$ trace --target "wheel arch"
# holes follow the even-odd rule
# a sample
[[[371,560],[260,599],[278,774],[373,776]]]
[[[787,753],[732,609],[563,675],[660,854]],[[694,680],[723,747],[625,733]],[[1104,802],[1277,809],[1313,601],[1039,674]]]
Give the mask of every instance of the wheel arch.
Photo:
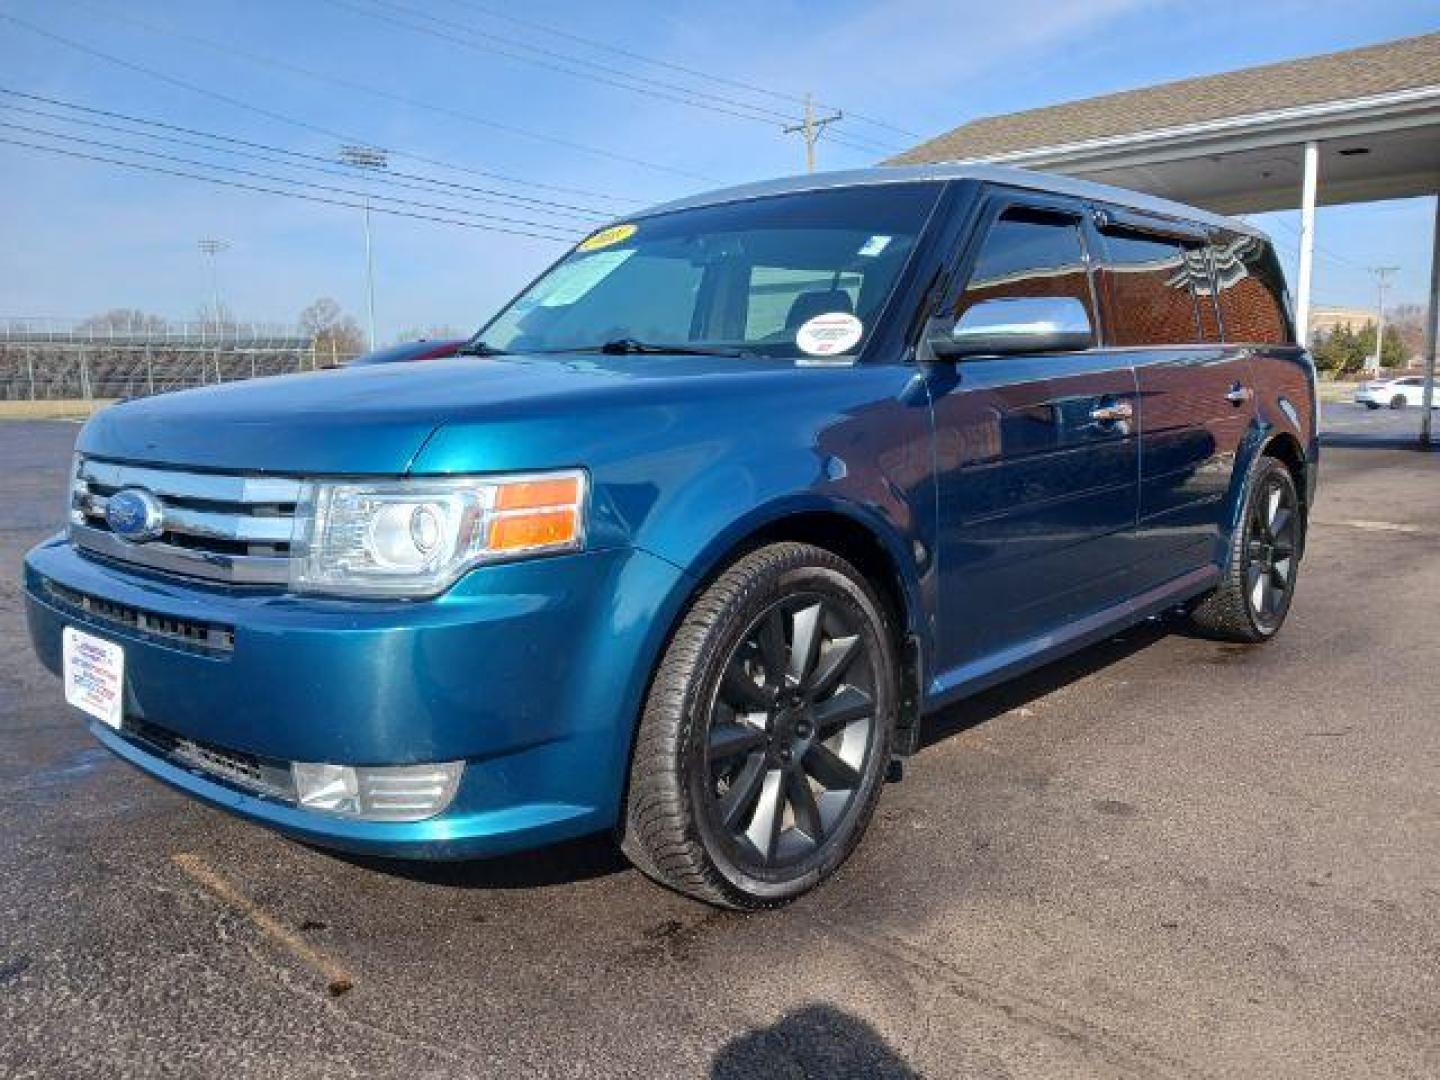
[[[1271,434],[1260,448],[1260,455],[1272,457],[1282,462],[1290,472],[1296,488],[1301,511],[1301,524],[1299,542],[1300,553],[1303,557],[1308,527],[1308,519],[1310,508],[1310,493],[1312,489],[1310,471],[1315,466],[1307,459],[1299,440],[1291,432],[1279,431]]]
[[[1316,465],[1306,455],[1299,439],[1290,431],[1266,425],[1255,425],[1237,457],[1230,491],[1222,518],[1222,528],[1218,540],[1216,561],[1222,570],[1228,566],[1231,536],[1239,524],[1245,501],[1247,479],[1259,458],[1269,456],[1282,462],[1290,472],[1296,487],[1302,513],[1299,547],[1303,558],[1307,530],[1305,526],[1310,508],[1311,471]]]
[[[784,503],[753,514],[707,546],[686,568],[684,601],[676,605],[646,679],[644,701],[648,696],[656,667],[697,599],[729,566],[749,552],[777,542],[804,542],[828,551],[850,562],[878,594],[893,624],[895,649],[900,662],[900,712],[894,744],[897,753],[905,757],[918,748],[922,677],[926,643],[921,579],[907,540],[897,530],[868,518],[862,508],[841,504]]]

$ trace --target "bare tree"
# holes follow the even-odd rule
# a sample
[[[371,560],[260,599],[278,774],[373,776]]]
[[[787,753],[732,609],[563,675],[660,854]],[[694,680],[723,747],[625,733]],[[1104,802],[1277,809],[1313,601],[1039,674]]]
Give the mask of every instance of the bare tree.
[[[166,332],[170,325],[164,317],[129,308],[115,308],[87,318],[79,323],[77,329],[83,332],[95,333],[134,334],[158,334]]]
[[[332,365],[344,363],[363,352],[365,338],[357,321],[351,316],[347,315],[335,300],[325,297],[317,300],[300,312],[298,322],[303,332],[313,340],[317,364]]]

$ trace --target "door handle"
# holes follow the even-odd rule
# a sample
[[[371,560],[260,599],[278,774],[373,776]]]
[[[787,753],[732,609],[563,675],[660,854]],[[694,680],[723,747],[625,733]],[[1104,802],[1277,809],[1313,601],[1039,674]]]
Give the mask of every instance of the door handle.
[[[1254,393],[1248,388],[1237,383],[1225,394],[1225,399],[1232,404],[1238,406],[1243,404],[1249,401]]]
[[[1104,424],[1130,420],[1133,416],[1133,407],[1128,401],[1121,401],[1113,404],[1098,406],[1090,411],[1090,417],[1093,422]]]

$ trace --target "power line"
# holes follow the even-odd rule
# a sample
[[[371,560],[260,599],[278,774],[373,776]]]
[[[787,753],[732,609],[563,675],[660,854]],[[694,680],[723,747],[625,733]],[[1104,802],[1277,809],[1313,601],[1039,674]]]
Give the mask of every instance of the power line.
[[[771,123],[792,121],[794,117],[771,109],[673,83],[617,72],[612,67],[586,58],[569,55],[483,31],[403,5],[380,0],[368,0],[373,10],[345,0],[323,0],[333,6],[370,18],[440,38],[448,43],[462,44],[562,73],[736,117]],[[499,44],[477,46],[468,42],[457,42],[452,35],[456,31],[467,36]],[[516,48],[538,54],[529,57]]]
[[[452,4],[504,22],[548,34],[614,55],[761,95],[802,105],[805,96],[775,90],[722,75],[702,71],[664,59],[650,56],[612,44],[584,37],[554,26],[520,17],[471,0],[449,0]],[[886,121],[857,112],[852,109],[842,110],[832,104],[816,101],[816,107],[833,111],[844,111],[849,120],[862,122],[886,129],[909,138],[922,138],[919,134]]]
[[[772,126],[791,124],[800,119],[792,112],[785,112],[708,91],[618,70],[609,64],[552,50],[474,28],[392,0],[324,0],[332,6],[438,38],[446,42],[496,54],[625,90]],[[863,139],[848,135],[846,144],[865,151],[890,152],[895,148],[875,144],[862,146]],[[498,44],[478,45],[473,41],[455,40],[456,32],[469,38]],[[515,48],[536,54],[532,56],[516,53]]]
[[[363,204],[223,179],[169,168],[122,160],[0,136],[0,144],[16,146],[72,158],[104,163],[131,169],[195,180],[215,185],[352,209],[363,209]],[[569,243],[572,238],[564,239],[525,230],[456,219],[386,207],[373,207],[374,212],[484,231],[514,235],[558,243]]]
[[[1336,263],[1355,269],[1363,270],[1368,268],[1353,260],[1335,253],[1317,243],[1313,245],[1314,251]],[[1300,237],[1299,230],[1282,218],[1276,218],[1274,222],[1283,228],[1299,243]]]
[[[150,33],[176,38],[220,53],[228,57],[234,57],[401,104],[407,107],[429,111],[493,130],[598,156],[626,164],[694,179],[714,181],[704,175],[620,153],[607,148],[591,146],[558,136],[417,99],[338,76],[333,76],[275,57],[236,47],[233,42],[222,42],[93,5],[86,0],[67,0],[73,4],[118,22],[136,27]]]
[[[540,54],[540,58],[524,55],[502,46],[480,44],[467,38],[495,41],[513,41],[385,0],[366,0],[375,10],[360,6],[352,0],[323,0],[331,5],[371,19],[439,39],[449,44],[484,53],[494,53],[573,76],[647,96],[771,126],[790,124],[798,119],[793,115],[641,76],[615,72],[613,68],[582,58],[577,58],[522,43],[515,44]],[[853,136],[832,139],[838,144],[866,153],[890,153],[894,148],[863,141]],[[605,73],[577,69],[564,64],[578,64]]]
[[[47,30],[7,12],[0,12],[0,18],[40,36],[126,69],[246,111],[336,140],[362,142],[377,146],[375,140],[367,140],[350,133],[341,132],[233,97],[108,53]],[[385,147],[394,156],[432,166],[490,178],[529,187],[635,204],[636,200],[623,198],[590,190],[556,185],[504,175],[425,156],[414,152]],[[229,53],[234,50],[207,40],[207,46]],[[312,76],[327,81],[338,81],[352,89],[357,86],[316,74]]]
[[[333,158],[302,152],[94,108],[0,87],[0,94],[14,96],[167,131],[173,131],[263,152],[219,146],[177,136],[130,128],[77,116],[72,116],[0,101],[0,109],[101,130],[173,144],[332,176],[351,177],[352,173],[332,167]],[[554,215],[576,219],[610,219],[615,213],[564,203],[524,197],[493,189],[476,187],[388,169],[383,184],[405,189],[435,193],[436,186],[477,202],[498,202],[502,205],[542,209]],[[299,160],[293,161],[279,160],[271,154]]]
[[[576,239],[575,233],[566,234],[562,228],[545,222],[485,213],[452,206],[377,194],[213,163],[76,136],[0,121],[0,128],[13,130],[92,147],[241,176],[365,199],[369,198],[399,205],[483,220],[556,231],[562,234],[559,239]]]

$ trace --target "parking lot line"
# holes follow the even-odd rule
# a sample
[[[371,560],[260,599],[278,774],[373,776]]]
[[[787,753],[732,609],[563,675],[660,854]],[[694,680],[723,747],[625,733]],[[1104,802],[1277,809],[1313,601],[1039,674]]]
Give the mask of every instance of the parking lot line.
[[[261,909],[224,876],[206,864],[195,854],[182,852],[171,855],[172,861],[193,880],[243,915],[264,934],[324,977],[331,997],[338,997],[353,988],[356,980],[350,972],[330,957],[303,940],[273,917]]]

